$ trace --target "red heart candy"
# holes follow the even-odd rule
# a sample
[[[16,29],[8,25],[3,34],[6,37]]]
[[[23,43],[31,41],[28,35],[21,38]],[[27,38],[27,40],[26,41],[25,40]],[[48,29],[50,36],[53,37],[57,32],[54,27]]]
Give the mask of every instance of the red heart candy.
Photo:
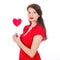
[[[22,20],[20,19],[18,19],[14,18],[13,20],[13,24],[17,27],[21,24]]]

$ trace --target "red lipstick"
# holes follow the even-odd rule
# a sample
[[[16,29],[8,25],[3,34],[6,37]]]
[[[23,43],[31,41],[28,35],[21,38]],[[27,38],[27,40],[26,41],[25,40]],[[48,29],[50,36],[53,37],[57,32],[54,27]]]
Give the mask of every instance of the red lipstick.
[[[30,19],[35,19],[32,17],[30,17]]]

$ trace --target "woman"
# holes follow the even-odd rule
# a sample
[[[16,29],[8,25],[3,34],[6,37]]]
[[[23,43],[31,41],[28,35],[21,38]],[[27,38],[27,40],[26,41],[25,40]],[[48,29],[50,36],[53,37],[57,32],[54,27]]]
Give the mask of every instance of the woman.
[[[44,25],[44,23],[42,17],[42,12],[40,6],[36,4],[32,4],[27,7],[28,15],[28,19],[30,23],[30,24],[24,27],[23,32],[20,36],[20,38],[17,33],[13,35],[13,40],[16,42],[20,49],[19,60],[41,60],[41,58],[38,52],[38,50],[37,50],[41,42],[47,39],[46,33],[46,29]]]

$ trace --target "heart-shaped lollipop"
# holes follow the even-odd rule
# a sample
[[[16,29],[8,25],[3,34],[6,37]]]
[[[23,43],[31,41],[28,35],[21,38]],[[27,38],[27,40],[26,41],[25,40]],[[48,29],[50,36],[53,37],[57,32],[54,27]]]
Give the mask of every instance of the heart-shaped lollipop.
[[[14,18],[13,20],[13,24],[17,27],[21,24],[22,20],[23,19],[18,19]]]

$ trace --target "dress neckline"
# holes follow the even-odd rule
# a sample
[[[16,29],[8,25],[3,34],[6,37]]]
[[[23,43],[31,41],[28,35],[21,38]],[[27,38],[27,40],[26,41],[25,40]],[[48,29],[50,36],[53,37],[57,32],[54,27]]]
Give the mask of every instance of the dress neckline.
[[[31,28],[35,28],[38,24],[36,24],[36,25]],[[31,23],[28,28],[29,29],[31,25]]]
[[[38,24],[37,24],[33,27],[32,27],[30,31],[26,34],[24,33],[23,35],[24,37],[28,35]],[[28,31],[31,25],[31,23],[28,27],[27,31]]]

